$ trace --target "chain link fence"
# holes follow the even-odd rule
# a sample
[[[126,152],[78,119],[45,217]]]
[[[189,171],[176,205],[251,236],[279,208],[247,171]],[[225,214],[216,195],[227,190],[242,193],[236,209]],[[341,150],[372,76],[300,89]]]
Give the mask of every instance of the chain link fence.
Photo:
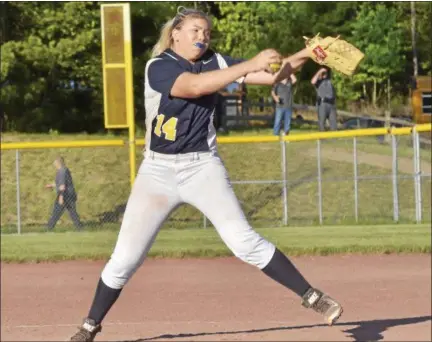
[[[46,229],[57,197],[55,189],[48,189],[44,185],[55,182],[56,170],[53,163],[57,156],[63,156],[72,176],[77,195],[76,207],[84,228],[97,229],[103,229],[111,225],[118,226],[123,208],[123,204],[127,199],[130,189],[128,157],[128,149],[123,147],[39,149],[35,150],[2,151],[2,188],[1,227],[3,232],[16,232],[19,224],[22,232],[42,231]],[[75,228],[66,209],[57,224],[54,230],[70,230]],[[19,173],[12,172],[18,167]],[[19,206],[16,204],[19,197]]]
[[[431,158],[430,149],[420,149],[418,135],[415,131],[410,136],[394,135],[387,143],[380,137],[362,137],[318,140],[318,141],[219,144],[219,151],[228,171],[238,198],[251,224],[255,227],[298,226],[320,224],[390,223],[395,222],[431,222]],[[45,188],[46,183],[53,183],[56,171],[52,163],[58,155],[63,156],[72,175],[78,198],[77,211],[86,230],[119,229],[130,191],[128,146],[118,147],[37,149],[27,150],[2,150],[1,187],[1,233],[22,233],[46,231],[48,221],[51,215],[56,197],[55,190]],[[165,224],[163,228],[208,228],[212,225],[199,211],[187,204],[176,210]],[[76,229],[66,211],[55,226],[55,231],[68,231]],[[142,161],[141,148],[137,148],[137,165]]]

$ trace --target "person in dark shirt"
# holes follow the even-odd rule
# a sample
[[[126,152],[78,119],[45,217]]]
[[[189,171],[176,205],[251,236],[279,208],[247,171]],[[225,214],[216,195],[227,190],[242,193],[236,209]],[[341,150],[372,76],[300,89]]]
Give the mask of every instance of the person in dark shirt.
[[[57,157],[53,163],[57,171],[55,179],[55,183],[47,184],[46,188],[55,189],[57,195],[54,204],[52,214],[48,222],[47,227],[48,231],[52,231],[66,208],[77,230],[82,230],[82,224],[76,209],[77,195],[74,186],[70,170],[66,166],[63,157]]]
[[[325,68],[321,68],[312,78],[311,83],[315,86],[317,93],[317,100],[318,120],[319,130],[324,132],[325,128],[325,123],[328,119],[330,126],[330,130],[335,131],[337,130],[337,123],[336,100],[336,93],[333,85],[331,81],[331,76],[330,71]]]
[[[284,131],[285,135],[289,134],[291,126],[291,121],[293,109],[293,85],[297,82],[296,75],[292,74],[289,78],[284,79],[273,87],[271,94],[276,104],[276,108],[274,125],[273,132],[277,137],[280,133],[281,123],[283,119],[284,122]]]

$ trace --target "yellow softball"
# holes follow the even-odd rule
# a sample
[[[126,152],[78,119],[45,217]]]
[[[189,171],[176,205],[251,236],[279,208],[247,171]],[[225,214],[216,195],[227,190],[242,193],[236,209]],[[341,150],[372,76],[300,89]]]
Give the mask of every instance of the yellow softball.
[[[275,73],[279,71],[281,67],[281,64],[279,63],[271,63],[270,66],[271,70]]]

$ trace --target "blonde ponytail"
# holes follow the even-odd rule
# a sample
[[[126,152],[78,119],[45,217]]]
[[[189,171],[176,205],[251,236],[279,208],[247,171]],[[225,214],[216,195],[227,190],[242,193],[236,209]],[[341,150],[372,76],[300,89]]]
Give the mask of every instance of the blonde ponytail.
[[[152,58],[159,55],[160,54],[165,50],[171,47],[172,43],[172,36],[173,24],[175,20],[175,17],[164,24],[158,41],[154,46],[152,50]]]

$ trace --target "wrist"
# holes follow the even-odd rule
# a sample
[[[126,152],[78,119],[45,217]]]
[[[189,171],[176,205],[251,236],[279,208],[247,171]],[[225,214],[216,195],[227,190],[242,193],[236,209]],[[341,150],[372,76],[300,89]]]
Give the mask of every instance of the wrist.
[[[301,57],[304,58],[310,58],[310,53],[308,48],[304,48],[304,49],[300,51]]]
[[[304,48],[295,54],[291,56],[284,58],[283,61],[284,64],[295,61],[296,60],[300,60],[310,58],[310,54],[307,48]]]
[[[249,73],[252,73],[257,71],[257,70],[254,66],[254,64],[252,60],[248,60],[246,61],[245,61],[244,65],[245,75]]]

